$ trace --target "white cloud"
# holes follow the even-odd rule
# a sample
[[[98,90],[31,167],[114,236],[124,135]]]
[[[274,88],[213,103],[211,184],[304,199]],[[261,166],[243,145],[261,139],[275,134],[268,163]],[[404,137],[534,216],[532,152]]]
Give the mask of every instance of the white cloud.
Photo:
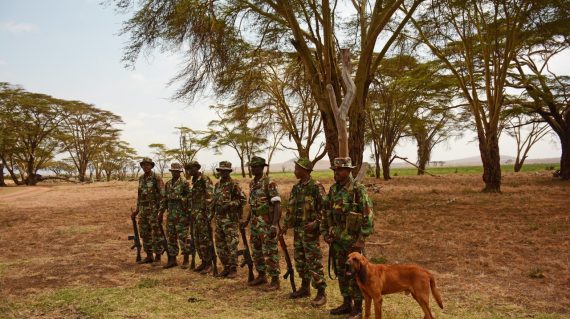
[[[8,64],[5,62],[7,61],[5,61],[1,59],[0,60],[0,66]]]
[[[0,31],[6,31],[12,33],[25,33],[34,32],[38,31],[38,27],[36,25],[27,23],[18,23],[10,21],[8,22],[1,22],[0,25]]]

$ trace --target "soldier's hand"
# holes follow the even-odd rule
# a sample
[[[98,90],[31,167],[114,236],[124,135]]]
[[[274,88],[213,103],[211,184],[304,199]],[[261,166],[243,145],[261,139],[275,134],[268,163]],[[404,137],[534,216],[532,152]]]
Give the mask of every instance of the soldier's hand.
[[[304,230],[307,232],[312,232],[315,228],[315,227],[317,224],[317,222],[315,221],[309,223],[304,226]]]
[[[286,226],[283,226],[279,232],[279,236],[281,237],[285,235],[287,231],[288,230]]]
[[[355,251],[359,251],[360,253],[364,247],[365,246],[364,241],[360,240],[359,240],[353,244],[351,248]]]
[[[277,235],[277,227],[276,225],[272,225],[270,228],[269,237],[270,238],[272,239],[276,237]]]
[[[331,245],[333,240],[333,237],[329,234],[325,234],[327,235],[323,236],[323,238],[327,244]]]

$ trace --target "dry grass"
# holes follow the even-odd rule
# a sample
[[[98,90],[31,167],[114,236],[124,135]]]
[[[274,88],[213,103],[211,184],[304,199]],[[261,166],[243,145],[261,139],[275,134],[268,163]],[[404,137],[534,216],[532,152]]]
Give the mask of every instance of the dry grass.
[[[25,189],[0,191],[0,249],[0,318],[104,318],[175,318],[203,316],[210,318],[297,318],[301,317],[328,318],[327,309],[312,309],[306,300],[295,302],[285,298],[289,284],[283,280],[281,292],[266,294],[245,285],[246,272],[242,269],[237,280],[220,280],[177,269],[165,271],[158,267],[133,265],[134,256],[125,237],[131,232],[129,208],[135,204],[136,182],[113,182],[86,185],[58,185],[46,187],[41,191]],[[437,318],[570,318],[570,201],[568,197],[570,184],[552,180],[547,173],[504,174],[503,194],[481,194],[480,175],[450,175],[442,177],[399,177],[387,182],[366,180],[375,203],[375,233],[368,242],[383,244],[367,246],[368,257],[393,263],[416,263],[434,271],[446,310],[436,312]],[[410,297],[395,294],[384,301],[384,318],[421,318],[421,310]],[[329,309],[341,300],[336,283],[329,280]],[[278,181],[285,197],[295,181],[284,177]],[[190,297],[197,298],[198,302],[187,302]],[[332,180],[325,183],[327,190]]]

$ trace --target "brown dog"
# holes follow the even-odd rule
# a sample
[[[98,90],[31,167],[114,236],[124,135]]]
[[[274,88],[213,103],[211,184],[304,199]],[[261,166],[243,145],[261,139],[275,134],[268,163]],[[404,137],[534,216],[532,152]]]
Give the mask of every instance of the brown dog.
[[[382,295],[401,292],[410,293],[419,304],[424,312],[424,319],[433,319],[434,317],[429,308],[429,302],[430,288],[433,295],[440,308],[443,309],[443,305],[441,297],[436,287],[435,280],[433,276],[426,270],[416,265],[378,265],[370,263],[369,260],[358,252],[349,253],[349,257],[346,264],[347,268],[347,275],[355,275],[357,283],[365,298],[365,318],[370,318],[370,310],[371,300],[374,300],[375,318],[382,319],[381,307],[382,303]]]

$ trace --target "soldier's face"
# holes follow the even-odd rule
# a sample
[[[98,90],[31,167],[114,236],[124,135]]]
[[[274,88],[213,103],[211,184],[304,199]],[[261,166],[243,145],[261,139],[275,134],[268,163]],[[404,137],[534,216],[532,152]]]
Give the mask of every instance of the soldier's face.
[[[297,179],[301,179],[306,178],[308,174],[307,170],[303,168],[297,164],[295,164],[295,168],[294,173]]]
[[[220,177],[224,179],[228,178],[231,172],[228,170],[220,170],[218,171],[220,176]]]
[[[252,166],[251,168],[252,174],[258,176],[263,174],[263,171],[265,166]]]
[[[144,173],[149,173],[152,169],[152,164],[148,163],[143,163],[141,166],[143,170]]]
[[[180,177],[181,173],[180,171],[176,170],[172,171],[171,172],[173,179],[178,179]]]
[[[188,170],[190,175],[195,176],[199,171],[199,169],[195,166],[190,166]]]
[[[335,170],[334,171],[334,178],[336,182],[342,182],[344,181],[348,178],[351,171],[351,169],[349,168],[339,168]]]

